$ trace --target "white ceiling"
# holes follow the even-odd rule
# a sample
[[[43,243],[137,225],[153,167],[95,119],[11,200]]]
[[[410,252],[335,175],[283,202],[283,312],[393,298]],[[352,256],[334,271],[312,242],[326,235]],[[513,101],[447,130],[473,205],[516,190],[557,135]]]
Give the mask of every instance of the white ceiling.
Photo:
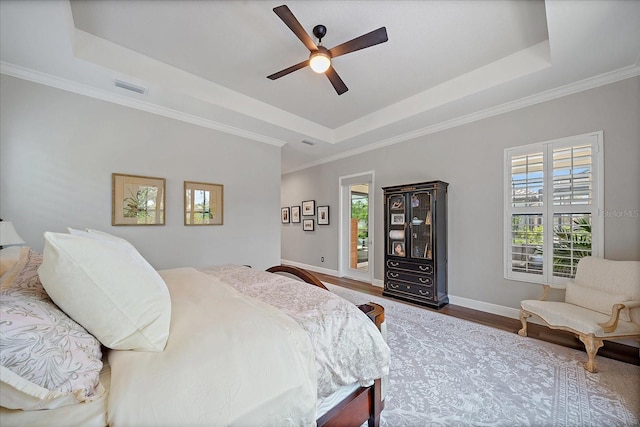
[[[640,1],[282,1],[15,1],[1,0],[0,5],[0,58],[3,73],[100,98],[282,147],[282,169],[284,173],[433,132],[592,87],[640,74]],[[339,97],[325,77],[305,68],[271,82],[266,76],[308,58],[309,52],[271,9],[285,3],[309,33],[316,24],[324,24],[328,30],[322,45],[330,48],[385,25],[390,41],[334,59],[333,65],[350,90]],[[142,95],[113,86],[116,79],[146,88]],[[300,142],[304,140],[316,142],[313,147]]]

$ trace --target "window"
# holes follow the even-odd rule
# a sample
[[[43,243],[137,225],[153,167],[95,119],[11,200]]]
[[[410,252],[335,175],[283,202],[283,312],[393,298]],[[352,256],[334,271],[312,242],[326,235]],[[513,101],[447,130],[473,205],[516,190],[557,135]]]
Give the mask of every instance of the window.
[[[578,261],[587,255],[602,256],[604,239],[602,210],[603,166],[603,132],[598,132],[512,148],[505,149],[505,203],[504,234],[505,278],[540,283],[561,284],[574,277]]]

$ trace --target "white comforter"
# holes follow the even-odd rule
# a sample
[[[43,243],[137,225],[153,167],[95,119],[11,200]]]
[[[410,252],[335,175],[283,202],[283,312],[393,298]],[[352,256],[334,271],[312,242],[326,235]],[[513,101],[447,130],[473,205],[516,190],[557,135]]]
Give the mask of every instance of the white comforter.
[[[165,351],[158,353],[123,351],[111,351],[108,356],[112,371],[108,418],[109,426],[172,426],[187,425],[264,426],[315,425],[317,388],[314,352],[308,334],[291,318],[269,305],[239,293],[216,278],[188,268],[160,271],[170,291],[172,303],[172,314],[170,336]]]
[[[274,274],[238,265],[221,265],[199,269],[204,272],[220,279],[245,295],[256,298],[277,308],[297,321],[308,333],[315,352],[318,383],[318,397],[324,398],[342,386],[352,384],[357,382],[364,386],[369,385],[376,379],[388,375],[389,371],[390,349],[375,326],[366,315],[353,304],[328,291],[279,274]]]

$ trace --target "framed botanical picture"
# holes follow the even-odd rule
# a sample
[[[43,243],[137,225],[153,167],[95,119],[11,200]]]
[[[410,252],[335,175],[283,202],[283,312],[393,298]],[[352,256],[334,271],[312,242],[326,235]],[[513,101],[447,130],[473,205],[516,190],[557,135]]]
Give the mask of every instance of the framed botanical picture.
[[[318,206],[317,211],[317,216],[318,214],[317,221],[318,225],[329,225],[329,206]]]
[[[165,225],[165,192],[166,180],[162,178],[112,173],[112,225],[116,226],[123,225]]]
[[[291,209],[291,222],[294,223],[299,223],[301,222],[300,213],[301,207],[299,206],[292,206]]]
[[[289,223],[290,221],[290,214],[289,207],[285,207],[281,208],[281,222],[284,223]]]
[[[404,224],[404,218],[405,218],[404,214],[391,214],[391,224],[394,225],[400,225]]]
[[[315,215],[315,203],[314,199],[309,201],[303,201],[302,204],[302,215],[305,216],[311,216]]]
[[[304,219],[303,222],[303,230],[306,231],[313,231],[314,229],[314,220],[312,219]]]
[[[223,185],[219,184],[184,181],[184,223],[187,226],[204,225],[223,225]]]

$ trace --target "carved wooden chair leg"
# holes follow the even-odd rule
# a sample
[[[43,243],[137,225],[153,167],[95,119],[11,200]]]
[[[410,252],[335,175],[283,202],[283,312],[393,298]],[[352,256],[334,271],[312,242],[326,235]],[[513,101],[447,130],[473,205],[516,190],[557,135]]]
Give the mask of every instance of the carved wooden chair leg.
[[[598,371],[596,366],[595,359],[598,349],[603,346],[603,340],[599,339],[592,335],[586,335],[580,334],[579,336],[580,340],[584,343],[586,351],[588,356],[588,360],[585,365],[585,369],[589,372],[594,373]]]
[[[522,324],[522,327],[518,332],[519,335],[525,337],[527,336],[527,318],[531,317],[531,314],[526,311],[522,309],[520,311],[520,320]]]

